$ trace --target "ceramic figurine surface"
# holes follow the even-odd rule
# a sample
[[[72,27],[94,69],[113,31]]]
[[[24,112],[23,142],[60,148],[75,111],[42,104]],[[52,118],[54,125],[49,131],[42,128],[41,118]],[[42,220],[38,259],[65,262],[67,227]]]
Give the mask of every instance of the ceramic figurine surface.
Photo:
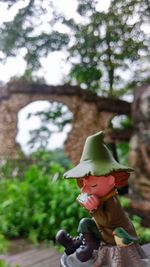
[[[57,241],[64,246],[66,255],[62,256],[65,261],[61,262],[62,266],[73,267],[82,267],[87,266],[99,267],[103,266],[116,267],[139,267],[146,266],[142,261],[146,259],[146,255],[138,243],[137,235],[133,225],[125,212],[121,206],[118,197],[117,187],[123,186],[127,185],[129,176],[133,169],[117,162],[110,151],[104,143],[104,133],[101,131],[88,137],[85,143],[79,164],[64,174],[64,179],[76,179],[81,192],[77,198],[78,203],[84,208],[88,210],[91,218],[82,218],[79,224],[78,231],[80,236],[76,238],[72,238],[63,230],[59,231],[56,236]]]

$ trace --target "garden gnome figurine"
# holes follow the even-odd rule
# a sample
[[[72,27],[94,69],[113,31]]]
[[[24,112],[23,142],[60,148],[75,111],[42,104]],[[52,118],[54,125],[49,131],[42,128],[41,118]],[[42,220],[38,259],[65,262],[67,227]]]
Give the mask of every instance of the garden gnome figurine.
[[[121,247],[116,244],[116,240],[114,233],[118,228],[127,233],[127,235],[132,236],[133,240],[137,240],[137,236],[134,228],[128,216],[122,208],[118,199],[117,187],[123,186],[127,185],[128,178],[133,169],[118,163],[114,158],[110,151],[104,143],[104,133],[101,131],[88,137],[85,143],[81,159],[79,164],[64,174],[65,179],[76,179],[77,183],[81,190],[81,192],[77,198],[77,200],[81,206],[88,210],[92,218],[82,218],[79,224],[78,231],[80,234],[80,238],[72,239],[67,233],[64,239],[64,230],[59,231],[56,236],[56,240],[65,247],[66,257],[66,266],[73,267],[77,266],[80,267],[88,266],[99,267],[103,266],[116,267],[143,267],[142,259],[146,257],[138,242],[131,242],[128,244]],[[71,254],[70,251],[70,246],[64,245],[64,240],[68,239],[68,244],[71,244]]]

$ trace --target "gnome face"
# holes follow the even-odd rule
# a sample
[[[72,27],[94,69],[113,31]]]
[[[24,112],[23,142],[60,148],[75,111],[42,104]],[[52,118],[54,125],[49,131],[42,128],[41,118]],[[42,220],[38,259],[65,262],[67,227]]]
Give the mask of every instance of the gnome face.
[[[82,193],[86,193],[90,195],[96,195],[98,197],[103,197],[107,195],[110,191],[112,191],[115,186],[115,178],[111,175],[107,176],[88,176],[82,179],[82,185],[81,191]]]

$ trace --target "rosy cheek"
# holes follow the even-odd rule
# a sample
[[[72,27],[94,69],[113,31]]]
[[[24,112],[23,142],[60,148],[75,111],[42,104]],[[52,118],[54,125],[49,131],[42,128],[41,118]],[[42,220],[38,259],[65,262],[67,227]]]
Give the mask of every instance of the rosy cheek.
[[[102,189],[103,191],[103,187],[100,185],[98,185],[97,188],[95,188],[97,192],[101,192]]]
[[[100,197],[104,195],[105,195],[106,192],[105,191],[106,189],[102,186],[98,185],[100,186],[97,186],[94,190],[95,195],[99,196]]]

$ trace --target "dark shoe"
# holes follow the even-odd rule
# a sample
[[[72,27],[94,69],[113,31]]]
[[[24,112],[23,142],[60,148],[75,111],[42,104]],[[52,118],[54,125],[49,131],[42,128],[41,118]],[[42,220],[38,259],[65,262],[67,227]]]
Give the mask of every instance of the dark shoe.
[[[93,240],[93,236],[89,233],[84,233],[83,236],[84,237],[83,241],[83,245],[80,246],[76,251],[76,255],[78,259],[82,262],[88,261],[88,260],[92,258],[93,252],[93,250],[97,250],[99,248],[100,244],[101,243],[94,239]]]
[[[76,256],[78,259],[79,260],[82,262],[85,262],[92,258],[93,253],[93,249],[91,248],[89,247],[91,246],[85,245],[81,245],[76,251]]]
[[[82,235],[79,236],[75,238],[73,238],[64,230],[59,230],[56,235],[56,239],[63,247],[64,245],[65,251],[65,252],[68,256],[69,255],[75,252],[77,248],[79,248],[82,243],[83,238]]]

